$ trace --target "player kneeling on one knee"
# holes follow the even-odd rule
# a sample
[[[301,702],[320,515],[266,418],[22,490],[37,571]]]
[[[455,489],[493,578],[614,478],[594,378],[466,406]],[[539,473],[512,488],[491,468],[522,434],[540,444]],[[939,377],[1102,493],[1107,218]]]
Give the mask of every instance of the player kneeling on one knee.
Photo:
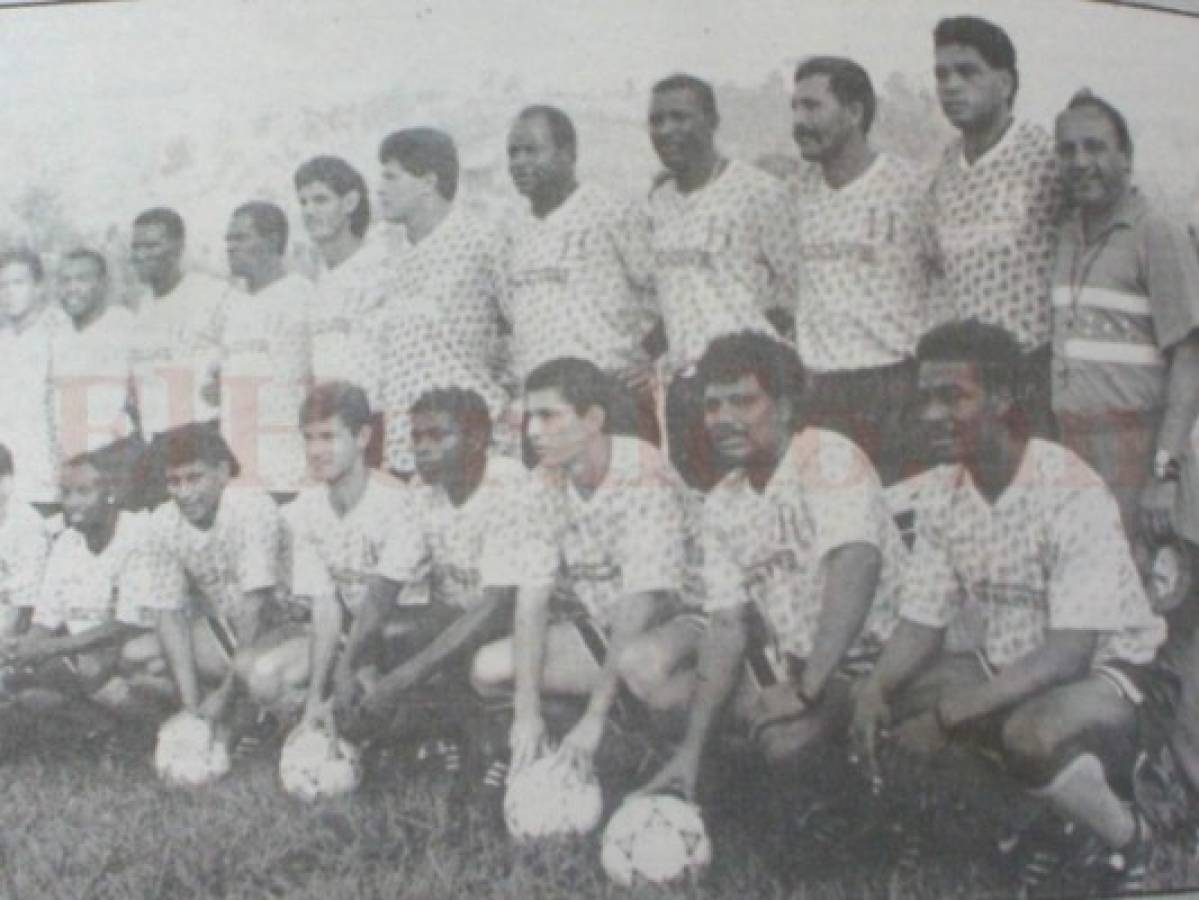
[[[779,762],[844,732],[848,719],[848,669],[876,648],[894,621],[891,593],[902,551],[901,539],[884,502],[881,486],[869,459],[851,442],[837,433],[805,426],[796,406],[805,381],[801,363],[793,349],[764,335],[747,332],[714,340],[698,365],[708,435],[730,471],[706,497],[701,529],[708,626],[699,641],[697,661],[676,676],[673,702],[690,710],[685,734],[673,758],[642,790],[674,789],[693,799],[703,749],[726,700],[768,761]]]
[[[65,698],[86,698],[121,715],[146,715],[148,700],[167,701],[174,692],[153,629],[161,602],[149,562],[149,516],[119,509],[113,497],[114,474],[100,464],[96,455],[84,454],[65,461],[60,472],[65,529],[53,543],[33,608],[32,626],[25,635],[7,640],[2,655],[9,668],[2,682],[5,692],[30,705],[56,704]]]
[[[686,565],[685,493],[681,481],[653,446],[634,438],[610,435],[608,428],[609,391],[607,377],[590,362],[568,358],[549,361],[531,372],[524,386],[528,437],[539,463],[532,476],[534,495],[529,515],[535,525],[549,529],[558,562],[559,580],[553,605],[545,592],[523,591],[518,598],[513,636],[484,647],[473,660],[472,681],[485,696],[514,688],[515,713],[510,738],[514,770],[538,757],[546,735],[541,709],[541,692],[589,698],[584,715],[563,738],[558,753],[584,776],[590,775],[608,715],[621,685],[619,665],[635,639],[679,610]],[[645,692],[645,681],[628,681]]]
[[[1055,443],[1030,437],[1018,403],[1019,348],[1007,331],[973,322],[943,326],[925,336],[918,345],[920,418],[933,468],[916,501],[916,538],[900,589],[901,622],[872,673],[857,693],[853,729],[859,752],[873,763],[879,731],[889,723],[895,740],[907,750],[926,755],[951,740],[977,742],[1000,754],[1010,772],[1050,802],[1062,816],[1091,830],[1113,848],[1143,845],[1143,821],[1124,801],[1137,749],[1138,715],[1145,711],[1149,682],[1160,673],[1149,666],[1165,634],[1164,623],[1151,611],[1131,556],[1115,500],[1097,475],[1072,452]],[[943,635],[967,604],[979,620],[976,654],[943,654]]]

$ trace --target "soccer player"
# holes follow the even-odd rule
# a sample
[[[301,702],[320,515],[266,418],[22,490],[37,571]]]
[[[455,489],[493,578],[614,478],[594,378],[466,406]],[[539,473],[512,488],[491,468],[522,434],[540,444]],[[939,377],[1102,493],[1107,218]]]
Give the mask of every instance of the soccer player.
[[[52,342],[51,367],[56,427],[63,456],[69,458],[136,434],[132,416],[130,340],[136,317],[125,305],[108,303],[108,267],[103,254],[85,247],[68,252],[60,264],[58,275],[60,305],[70,320],[70,327],[59,329]]]
[[[1029,403],[1022,404],[1041,432],[1049,433],[1049,294],[1059,201],[1053,138],[1040,126],[1014,119],[1013,106],[1019,84],[1016,51],[1008,35],[993,22],[966,16],[941,20],[934,30],[936,91],[943,113],[961,136],[948,146],[935,172],[927,200],[933,268],[943,276],[935,287],[947,306],[936,319],[975,319],[1005,328],[1016,337],[1027,356]]]
[[[812,426],[835,429],[850,437],[869,455],[885,485],[899,478],[906,443],[904,415],[914,391],[913,349],[927,322],[927,283],[919,210],[925,182],[911,164],[873,149],[868,138],[877,105],[869,74],[855,61],[836,57],[815,57],[802,62],[796,69],[792,102],[795,139],[805,160],[817,164],[801,179],[800,250],[809,281],[796,314],[796,343],[805,366],[811,369],[807,394],[807,422]]]
[[[261,486],[280,499],[291,499],[304,479],[304,458],[301,438],[295,426],[295,415],[303,399],[311,371],[307,315],[315,300],[314,288],[307,279],[286,271],[283,260],[289,236],[287,217],[276,204],[256,201],[243,204],[234,211],[226,232],[226,248],[231,275],[243,282],[248,293],[230,306],[222,337],[221,390],[222,407],[221,431],[241,465],[243,482]]]
[[[704,393],[705,422],[716,448],[732,468],[705,499],[702,528],[703,566],[709,624],[699,643],[695,666],[671,678],[670,705],[689,710],[685,734],[674,755],[644,789],[651,792],[673,787],[693,799],[702,755],[726,702],[768,764],[790,761],[844,735],[849,711],[849,687],[853,674],[869,662],[894,623],[892,596],[903,554],[901,539],[884,501],[881,485],[868,458],[843,435],[806,424],[798,407],[805,374],[795,350],[765,335],[747,332],[714,340],[700,362],[697,374]],[[631,649],[640,669],[667,675],[676,672],[690,649],[674,635],[650,633]]]
[[[49,547],[49,535],[45,522],[35,509],[19,497],[16,488],[14,459],[7,446],[0,443],[0,639],[15,635],[23,623],[21,609],[35,606],[41,585],[44,567]]]
[[[635,438],[610,435],[607,422],[608,390],[604,374],[592,363],[570,358],[549,361],[529,374],[524,387],[529,436],[540,463],[535,472],[538,494],[535,516],[551,525],[560,559],[560,589],[574,600],[551,617],[546,595],[527,591],[518,597],[513,636],[481,648],[474,660],[471,679],[482,696],[493,696],[514,686],[514,719],[511,732],[512,767],[516,769],[537,757],[544,740],[541,693],[587,697],[586,711],[564,737],[558,751],[562,762],[588,774],[621,683],[620,661],[631,639],[681,611],[687,557],[684,490],[676,475],[654,447]]]
[[[369,190],[361,174],[341,158],[318,155],[297,168],[294,179],[305,227],[319,254],[321,263],[316,282],[316,292],[308,313],[312,376],[316,382],[342,380],[361,386],[374,406],[379,402],[380,378],[379,313],[387,298],[382,288],[384,257],[378,242],[365,242],[371,218]]]
[[[407,487],[389,476],[367,466],[365,454],[372,439],[373,417],[364,389],[344,382],[324,382],[312,388],[298,412],[310,476],[317,484],[303,488],[295,501],[286,507],[293,545],[291,624],[262,639],[257,647],[244,649],[237,664],[253,699],[264,706],[303,707],[305,721],[331,724],[333,708],[329,694],[342,640],[348,634],[367,597],[369,585],[386,560],[385,546],[392,536],[403,532],[410,497]],[[378,671],[355,673],[368,679]]]
[[[158,446],[170,500],[153,511],[150,522],[160,593],[170,612],[162,617],[158,631],[185,709],[221,721],[236,696],[234,661],[238,648],[254,645],[287,585],[285,531],[278,507],[262,489],[233,482],[240,469],[220,433],[203,424],[192,424],[166,433]],[[203,683],[220,685],[204,698]]]
[[[46,563],[44,580],[34,591],[32,626],[24,635],[8,640],[1,655],[9,668],[2,681],[6,694],[36,709],[51,703],[58,707],[71,698],[81,697],[123,718],[143,719],[160,711],[175,693],[153,629],[158,616],[159,586],[148,572],[149,515],[121,510],[114,492],[115,479],[93,453],[67,459],[61,473],[65,529],[55,540]]]
[[[562,110],[551,106],[530,106],[519,113],[508,135],[509,171],[516,189],[530,201],[529,213],[512,228],[506,259],[504,314],[511,324],[515,375],[522,380],[541,363],[566,356],[589,360],[626,388],[613,396],[613,432],[638,436],[656,445],[660,443],[651,364],[643,343],[656,318],[652,295],[653,266],[648,217],[637,206],[621,201],[593,184],[579,185],[576,175],[577,139],[573,122]]]
[[[334,670],[334,694],[344,708],[356,689],[355,671],[367,657],[372,642],[385,644],[379,662],[388,672],[363,700],[364,707],[377,718],[392,709],[405,690],[441,671],[448,675],[438,686],[438,697],[469,699],[468,667],[475,649],[511,631],[515,596],[530,591],[544,604],[553,584],[559,558],[546,525],[531,507],[530,475],[518,461],[488,451],[491,438],[491,419],[485,402],[477,393],[457,387],[426,391],[412,407],[410,416],[419,485],[414,489],[401,530],[388,538],[380,573],[372,576]],[[410,585],[427,587],[427,601],[419,605],[396,607]],[[442,739],[441,752],[450,756],[462,723],[457,720]],[[385,637],[385,625],[399,618],[396,638]]]
[[[510,401],[494,368],[500,322],[499,299],[502,283],[500,234],[494,227],[454,202],[458,191],[459,167],[457,149],[449,135],[431,128],[412,128],[389,134],[379,148],[381,175],[377,197],[382,218],[403,228],[410,246],[389,266],[388,294],[395,299],[389,306],[380,372],[383,383],[382,408],[387,427],[385,457],[392,471],[411,474],[413,465],[408,409],[427,389],[454,385],[475,391],[484,397],[498,426]]]
[[[792,191],[777,179],[739,160],[730,160],[718,151],[714,139],[719,120],[712,86],[690,75],[673,75],[653,86],[649,115],[650,139],[666,171],[656,179],[650,198],[656,289],[664,328],[670,381],[667,388],[666,416],[671,461],[691,486],[706,490],[718,479],[718,466],[702,423],[702,399],[693,379],[693,368],[714,338],[750,328],[772,336],[777,332],[767,314],[775,310],[791,316],[796,306],[801,276],[797,207]]]
[[[15,485],[18,496],[47,516],[58,512],[57,468],[60,452],[53,405],[54,395],[51,383],[51,347],[54,337],[67,327],[66,318],[60,310],[46,303],[43,266],[39,255],[27,250],[15,250],[0,254],[0,352],[4,361],[4,373],[0,378],[0,436],[18,462]]]
[[[1144,873],[1149,834],[1143,819],[1130,804],[1130,778],[1138,750],[1139,717],[1151,713],[1155,672],[1149,665],[1165,636],[1165,625],[1149,608],[1112,495],[1099,477],[1066,447],[1030,436],[1027,420],[1017,412],[1020,348],[1014,337],[996,326],[969,322],[945,324],[922,338],[917,348],[920,421],[926,433],[929,461],[938,465],[916,500],[916,538],[900,587],[900,622],[871,675],[857,693],[853,729],[860,751],[872,760],[880,727],[888,723],[899,746],[918,755],[934,753],[950,741],[983,747],[1000,756],[1006,770],[1068,820],[1089,830],[1122,855],[1121,887],[1132,890]],[[978,650],[961,654],[941,652],[946,628],[969,609],[978,621]]]
[[[217,377],[223,322],[232,292],[230,286],[217,278],[195,271],[185,271],[182,264],[186,235],[183,218],[173,209],[158,207],[143,211],[133,220],[132,265],[146,292],[138,307],[131,343],[137,415],[143,438],[149,443],[155,435],[190,422],[210,422],[219,416]]]

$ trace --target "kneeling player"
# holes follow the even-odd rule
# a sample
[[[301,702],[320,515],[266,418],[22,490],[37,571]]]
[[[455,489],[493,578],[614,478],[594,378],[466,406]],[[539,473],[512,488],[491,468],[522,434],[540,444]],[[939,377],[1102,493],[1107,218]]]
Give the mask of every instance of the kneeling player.
[[[861,751],[873,762],[877,734],[888,723],[901,747],[921,755],[937,751],[949,741],[970,743],[999,754],[1008,772],[1053,806],[1064,819],[1086,827],[1114,850],[1120,888],[1135,889],[1144,875],[1148,834],[1142,816],[1130,805],[1130,781],[1138,743],[1138,717],[1149,698],[1160,696],[1148,667],[1165,635],[1164,623],[1151,612],[1122,529],[1118,507],[1099,477],[1078,457],[1061,445],[1030,437],[1018,404],[1019,348],[1003,329],[967,322],[943,326],[925,336],[918,346],[920,412],[934,469],[917,499],[915,544],[900,588],[900,623],[873,672],[857,694],[853,729]],[[980,620],[979,652],[962,655],[942,653],[944,630],[966,608]]]
[[[879,480],[868,458],[850,441],[837,433],[804,426],[795,401],[803,387],[804,371],[794,350],[766,336],[747,332],[714,340],[698,365],[698,381],[703,391],[706,425],[714,447],[732,469],[713,489],[705,501],[702,535],[708,628],[700,639],[695,669],[676,675],[675,703],[691,706],[685,734],[674,756],[643,790],[673,789],[692,799],[704,747],[726,700],[766,762],[779,764],[845,735],[849,717],[850,673],[867,664],[893,622],[891,595],[903,552],[900,536],[886,508]],[[676,668],[678,643],[652,632],[633,651],[663,673]]]
[[[318,384],[306,397],[298,414],[310,475],[318,484],[304,489],[286,509],[293,540],[292,597],[288,604],[292,620],[239,655],[238,668],[253,698],[260,704],[282,708],[303,706],[305,721],[331,725],[330,681],[343,643],[363,605],[373,577],[386,557],[385,545],[393,536],[404,532],[410,492],[402,483],[367,466],[366,452],[372,438],[372,415],[364,390],[341,380]],[[373,660],[369,666],[356,665],[355,677],[372,682],[376,666]]]
[[[606,377],[592,364],[578,359],[558,359],[536,368],[525,381],[529,440],[540,462],[535,474],[536,516],[551,527],[560,560],[561,589],[571,604],[551,618],[547,596],[537,592],[522,593],[518,599],[513,637],[485,646],[475,658],[471,676],[477,690],[487,696],[515,687],[515,713],[510,742],[514,769],[534,759],[541,750],[545,734],[540,692],[589,697],[584,715],[565,736],[558,751],[565,763],[588,775],[621,683],[620,663],[631,640],[680,611],[685,565],[685,499],[681,482],[653,446],[637,439],[608,434]],[[636,691],[636,680],[624,679]]]
[[[481,644],[509,632],[516,592],[529,593],[541,604],[549,598],[558,560],[547,524],[530,511],[530,475],[517,461],[489,453],[491,421],[485,400],[471,389],[449,388],[426,391],[409,411],[419,484],[414,487],[401,531],[390,536],[378,571],[372,578],[334,669],[334,694],[339,708],[346,708],[355,690],[355,670],[369,657],[370,645],[382,646],[381,665],[392,669],[364,699],[364,708],[375,718],[391,711],[405,691],[441,670],[450,676],[438,684],[438,706],[448,706],[455,694],[467,701],[466,663]],[[406,585],[428,586],[427,603],[397,606]],[[449,738],[441,744],[442,752],[456,759],[453,734],[461,730],[462,717],[450,715]]]
[[[286,584],[284,530],[276,504],[264,491],[235,483],[238,465],[220,433],[207,424],[191,424],[160,435],[156,444],[164,462],[169,500],[150,514],[154,548],[162,580],[157,589],[174,610],[161,621],[159,633],[185,709],[215,720],[221,720],[235,696],[234,658],[238,647],[253,646]],[[202,684],[219,685],[202,700]]]
[[[4,679],[4,691],[25,705],[37,708],[60,705],[67,700],[85,699],[125,718],[144,718],[163,708],[173,695],[173,687],[152,628],[157,616],[158,597],[148,564],[148,515],[121,510],[114,500],[112,474],[101,467],[92,453],[70,458],[60,469],[61,492],[66,529],[54,541],[33,610],[32,626],[26,634],[10,640],[3,657],[12,668]]]

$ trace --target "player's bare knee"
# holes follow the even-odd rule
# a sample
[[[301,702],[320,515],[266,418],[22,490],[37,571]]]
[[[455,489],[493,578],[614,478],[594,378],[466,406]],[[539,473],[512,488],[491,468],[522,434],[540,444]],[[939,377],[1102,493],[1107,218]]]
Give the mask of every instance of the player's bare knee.
[[[279,667],[269,654],[256,653],[240,657],[234,662],[238,667],[238,674],[251,698],[258,703],[269,703],[274,701],[281,692],[281,680]]]
[[[1002,742],[1005,753],[1017,767],[1037,769],[1054,758],[1061,744],[1061,733],[1054,717],[1049,715],[1024,713],[1017,711],[1008,718],[1002,729]]]
[[[650,703],[669,674],[666,669],[666,661],[660,648],[650,639],[641,638],[631,642],[625,646],[615,662],[618,673],[630,691],[643,702]]]
[[[497,642],[485,646],[476,652],[470,667],[470,682],[473,689],[482,696],[492,695],[503,690],[510,685],[514,677],[510,646],[508,642]]]

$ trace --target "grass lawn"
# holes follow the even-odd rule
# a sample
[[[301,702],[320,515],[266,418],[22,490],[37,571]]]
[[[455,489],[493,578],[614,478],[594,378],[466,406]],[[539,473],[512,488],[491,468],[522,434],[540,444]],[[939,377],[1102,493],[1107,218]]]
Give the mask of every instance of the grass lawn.
[[[106,757],[57,728],[23,729],[18,747],[0,769],[5,814],[0,825],[0,896],[9,900],[132,898],[187,900],[194,898],[417,898],[692,897],[696,898],[1007,897],[1017,886],[993,850],[997,817],[946,798],[901,820],[922,834],[926,849],[919,868],[903,870],[878,832],[833,852],[805,846],[770,824],[767,808],[788,802],[782,794],[709,807],[709,826],[716,849],[714,865],[700,884],[673,890],[622,891],[608,885],[599,865],[597,836],[533,847],[514,846],[484,807],[469,798],[457,801],[448,777],[414,773],[395,763],[369,773],[359,795],[311,806],[288,798],[276,784],[273,752],[242,761],[226,779],[201,791],[172,790],[159,784],[152,773],[148,743],[128,756]],[[1164,889],[1199,884],[1199,867],[1174,846],[1164,844],[1155,857],[1155,884]],[[1054,896],[1085,889],[1065,882],[1049,889]],[[632,776],[628,769],[608,778],[608,788]]]

